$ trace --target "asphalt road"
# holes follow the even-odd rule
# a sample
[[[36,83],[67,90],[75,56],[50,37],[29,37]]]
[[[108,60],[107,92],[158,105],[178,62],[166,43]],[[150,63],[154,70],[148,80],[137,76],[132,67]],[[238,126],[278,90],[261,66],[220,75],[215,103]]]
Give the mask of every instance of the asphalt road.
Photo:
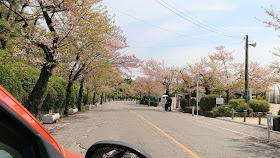
[[[137,146],[143,149],[155,158],[186,158],[190,157],[215,158],[235,158],[264,157],[280,157],[280,147],[274,144],[269,144],[265,142],[267,138],[267,133],[266,129],[225,121],[213,118],[208,118],[201,116],[193,116],[189,114],[174,111],[170,112],[165,112],[159,107],[150,107],[143,105],[139,105],[131,101],[118,101],[116,102],[108,102],[94,109],[83,114],[82,118],[72,122],[68,122],[66,125],[55,131],[54,136],[65,147],[71,150],[77,151],[85,154],[87,149],[94,143],[101,140],[114,140],[126,142]],[[279,134],[271,134],[272,142],[279,142]]]

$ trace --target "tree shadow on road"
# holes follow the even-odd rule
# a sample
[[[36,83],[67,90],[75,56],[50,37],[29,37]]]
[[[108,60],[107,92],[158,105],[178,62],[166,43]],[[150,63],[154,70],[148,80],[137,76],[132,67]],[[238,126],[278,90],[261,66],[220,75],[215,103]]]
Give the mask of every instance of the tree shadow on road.
[[[237,142],[238,146],[231,146],[232,149],[236,151],[244,152],[249,154],[253,156],[250,157],[278,157],[276,158],[280,157],[279,147],[275,146],[266,142],[268,141],[264,138],[258,139],[250,137],[246,137],[243,139],[230,139],[230,141]]]

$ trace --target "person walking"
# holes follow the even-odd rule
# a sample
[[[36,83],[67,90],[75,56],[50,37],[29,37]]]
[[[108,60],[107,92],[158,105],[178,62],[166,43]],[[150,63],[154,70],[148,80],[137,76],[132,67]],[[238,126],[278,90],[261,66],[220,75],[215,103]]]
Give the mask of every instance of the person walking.
[[[166,100],[165,111],[168,111],[168,108],[170,112],[171,110],[172,98],[168,97],[167,98]]]

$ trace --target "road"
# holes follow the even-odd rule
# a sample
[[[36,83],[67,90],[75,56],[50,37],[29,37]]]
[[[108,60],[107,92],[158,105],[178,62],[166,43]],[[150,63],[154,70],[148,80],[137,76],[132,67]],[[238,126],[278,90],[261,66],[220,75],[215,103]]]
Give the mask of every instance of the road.
[[[139,105],[131,101],[118,101],[114,102],[108,102],[94,109],[83,114],[82,118],[69,123],[54,132],[54,137],[65,147],[85,154],[87,149],[95,142],[102,140],[114,140],[123,141],[137,146],[143,149],[155,158],[186,158],[190,157],[213,158],[229,158],[268,157],[280,157],[279,147],[265,142],[267,137],[267,133],[266,129],[240,124],[221,120],[213,118],[208,118],[201,116],[192,116],[192,115],[175,111],[170,112],[166,112],[158,107],[149,107],[145,105]],[[279,134],[271,134],[272,141],[279,141]]]

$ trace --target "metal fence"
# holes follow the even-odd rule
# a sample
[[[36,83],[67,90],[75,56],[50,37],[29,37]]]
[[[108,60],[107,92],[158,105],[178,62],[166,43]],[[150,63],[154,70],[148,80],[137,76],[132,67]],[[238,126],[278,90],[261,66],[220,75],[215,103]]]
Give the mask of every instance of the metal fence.
[[[280,115],[277,115],[267,114],[267,123],[268,137],[268,142],[270,142],[270,132],[279,133],[280,135],[280,132],[278,131],[273,130],[272,125],[272,118],[275,117],[280,118]]]

